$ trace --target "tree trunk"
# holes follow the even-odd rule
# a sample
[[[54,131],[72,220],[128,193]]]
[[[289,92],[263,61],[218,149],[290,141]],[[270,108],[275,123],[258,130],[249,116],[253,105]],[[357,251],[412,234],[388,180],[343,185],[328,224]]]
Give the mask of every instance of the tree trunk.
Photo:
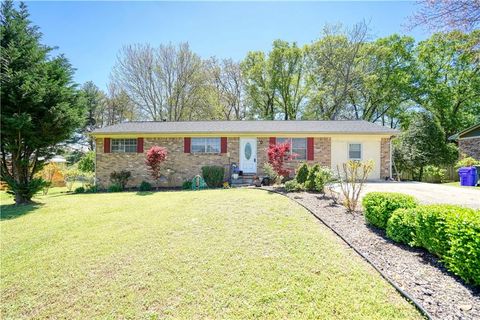
[[[424,168],[425,167],[421,166],[419,172],[418,181],[421,182],[423,177],[423,172]]]
[[[26,189],[29,183],[29,179],[28,174],[24,174],[24,169],[21,164],[22,160],[14,160],[14,154],[12,160],[12,174],[14,182],[16,185],[16,187],[11,189],[13,189],[15,196],[15,205],[19,205],[32,203],[31,197]]]

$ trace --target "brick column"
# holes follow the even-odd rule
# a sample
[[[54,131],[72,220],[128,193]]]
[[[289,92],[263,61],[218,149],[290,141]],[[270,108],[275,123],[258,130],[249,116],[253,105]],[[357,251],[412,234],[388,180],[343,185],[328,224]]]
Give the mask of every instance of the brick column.
[[[391,161],[390,144],[391,138],[381,138],[380,167],[380,177],[381,179],[385,179],[387,177],[391,177]]]

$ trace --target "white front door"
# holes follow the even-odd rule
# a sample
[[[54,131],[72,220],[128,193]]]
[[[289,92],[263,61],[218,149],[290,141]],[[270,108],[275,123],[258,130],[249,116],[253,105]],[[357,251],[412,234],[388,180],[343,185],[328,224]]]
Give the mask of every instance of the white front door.
[[[245,173],[257,173],[257,138],[240,138],[240,169]]]

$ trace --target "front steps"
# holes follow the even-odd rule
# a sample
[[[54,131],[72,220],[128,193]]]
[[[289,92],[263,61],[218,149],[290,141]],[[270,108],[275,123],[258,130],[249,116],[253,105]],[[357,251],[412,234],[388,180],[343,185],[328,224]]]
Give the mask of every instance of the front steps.
[[[242,187],[249,186],[253,185],[253,181],[255,174],[244,174],[243,176],[239,176],[238,179],[234,180],[235,179],[231,179],[231,187]]]

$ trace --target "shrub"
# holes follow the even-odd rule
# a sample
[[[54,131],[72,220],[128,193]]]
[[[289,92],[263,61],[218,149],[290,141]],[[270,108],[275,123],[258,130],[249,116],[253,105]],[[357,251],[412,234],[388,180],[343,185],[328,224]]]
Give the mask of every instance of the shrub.
[[[444,258],[445,263],[447,268],[455,274],[459,276],[468,283],[473,283],[480,286],[480,210],[475,211],[463,208],[457,210],[457,215],[449,221],[447,229],[450,247]]]
[[[192,181],[188,180],[186,182],[185,180],[182,184],[182,189],[185,190],[191,190],[192,188]]]
[[[417,214],[415,208],[399,208],[393,212],[387,223],[386,233],[389,238],[397,242],[413,246],[417,226],[416,219]]]
[[[464,213],[466,209],[462,207],[450,205],[426,205],[417,207],[417,220],[418,226],[416,234],[416,243],[431,252],[441,257],[445,255],[449,248],[447,230],[448,224],[453,222],[452,219],[456,218]]]
[[[139,187],[139,191],[143,192],[147,191],[151,191],[152,189],[152,185],[149,183],[145,181],[142,181]]]
[[[316,173],[320,171],[320,166],[317,164],[315,164],[315,165],[311,167],[308,173],[307,179],[305,182],[305,189],[309,191],[316,191],[315,182]]]
[[[44,195],[48,194],[48,192],[50,188],[53,184],[53,179],[56,173],[60,171],[58,167],[55,163],[51,162],[47,164],[42,168],[42,170],[36,175],[42,178],[46,182],[45,186],[42,191]]]
[[[290,180],[286,182],[285,183],[285,188],[286,192],[297,192],[302,191],[305,189],[303,185],[303,184],[298,183],[296,180]]]
[[[431,183],[440,183],[446,180],[446,174],[447,170],[434,166],[429,165],[424,168],[424,174],[423,172],[424,180],[425,181]]]
[[[470,167],[474,165],[480,165],[480,161],[475,159],[472,157],[465,157],[461,159],[455,164],[455,167],[457,170],[462,167]]]
[[[110,178],[111,182],[115,185],[117,185],[122,189],[120,190],[124,190],[128,181],[131,177],[131,172],[129,171],[123,170],[119,172],[114,171],[110,174]]]
[[[273,169],[277,174],[279,176],[288,177],[290,174],[290,170],[284,167],[284,162],[292,159],[292,156],[290,152],[291,148],[290,143],[286,142],[285,143],[275,144],[270,145],[267,151],[268,161],[271,165]]]
[[[113,184],[108,187],[108,192],[121,192],[123,190],[121,186],[117,184]]]
[[[161,167],[162,163],[166,161],[168,152],[166,148],[161,147],[157,146],[152,146],[147,152],[145,162],[150,172],[152,177],[157,183],[160,178],[161,174]]]
[[[268,163],[265,163],[263,168],[266,175],[269,177],[272,184],[281,184],[283,180],[284,177],[280,175],[278,175],[271,164],[267,162]]]
[[[357,209],[359,197],[364,184],[369,174],[373,171],[374,163],[372,160],[363,162],[359,161],[350,160],[342,164],[342,172],[340,172],[340,166],[337,165],[337,171],[341,192],[344,198],[344,204],[348,211],[352,212]]]
[[[87,185],[86,189],[85,190],[86,193],[96,193],[98,190],[96,185]]]
[[[415,234],[415,244],[423,247],[432,253],[440,257],[448,269],[469,283],[474,283],[480,286],[480,270],[479,266],[480,256],[480,211],[451,205],[429,205],[416,207],[417,221],[417,226]]]
[[[224,168],[220,166],[205,166],[203,167],[202,168],[202,175],[208,187],[216,188],[217,187],[222,187],[222,185],[224,177]]]
[[[78,163],[78,169],[83,172],[94,172],[95,170],[95,153],[94,151],[90,151],[81,157],[81,158]]]
[[[299,166],[299,167],[296,174],[296,181],[301,184],[305,183],[309,174],[309,167],[307,163],[304,163]]]
[[[72,167],[67,168],[62,171],[66,185],[68,191],[72,191],[73,186],[77,179],[81,174],[81,173],[77,168],[72,166]]]
[[[84,187],[79,187],[75,189],[74,192],[75,193],[85,193],[85,191],[86,191]]]
[[[364,209],[365,217],[368,223],[382,229],[387,228],[387,221],[395,210],[401,208],[412,208],[417,205],[414,197],[399,193],[377,192],[371,192],[364,197],[362,204]]]
[[[329,167],[321,167],[319,171],[315,173],[314,181],[315,185],[315,190],[319,192],[324,192],[324,189],[327,184],[333,181],[333,174]]]

